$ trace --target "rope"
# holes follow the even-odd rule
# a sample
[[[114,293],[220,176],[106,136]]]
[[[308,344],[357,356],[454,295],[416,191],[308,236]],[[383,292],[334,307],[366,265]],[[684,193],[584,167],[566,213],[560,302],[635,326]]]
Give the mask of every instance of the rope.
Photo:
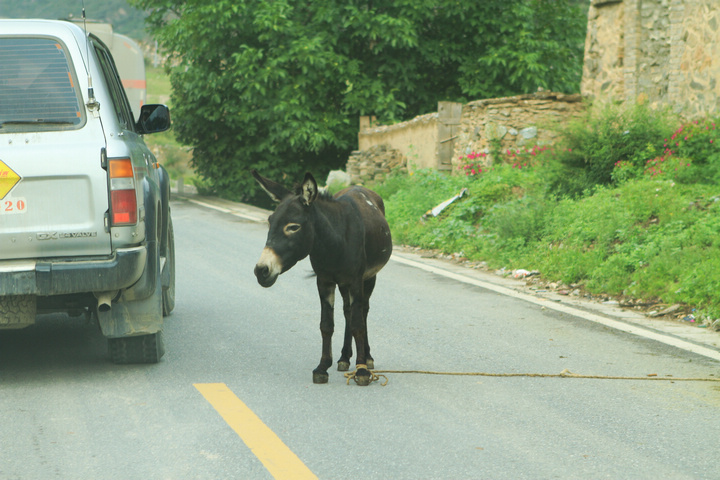
[[[414,370],[370,370],[371,376],[370,384],[382,377],[386,380],[380,385],[385,386],[389,380],[385,374],[418,374],[431,375],[464,376],[504,377],[558,378],[592,379],[615,380],[645,380],[660,381],[683,382],[691,381],[702,382],[720,382],[720,378],[700,377],[673,377],[669,376],[661,377],[656,374],[649,374],[645,376],[620,376],[598,375],[589,375],[577,374],[566,369],[558,374],[528,373],[498,373],[476,372],[445,372]],[[357,384],[356,373],[359,368],[367,369],[366,365],[358,365],[355,371],[344,374],[347,379],[347,384],[349,384],[350,379],[354,379]]]
[[[369,371],[371,378],[368,384],[379,380],[381,376],[386,380],[380,386],[385,386],[389,382],[388,378],[377,371],[367,369],[367,365],[363,364],[358,364],[353,372],[349,372],[344,374],[346,378],[346,384],[350,385],[349,384],[350,380],[352,379],[359,384],[356,374],[359,369],[365,369]]]

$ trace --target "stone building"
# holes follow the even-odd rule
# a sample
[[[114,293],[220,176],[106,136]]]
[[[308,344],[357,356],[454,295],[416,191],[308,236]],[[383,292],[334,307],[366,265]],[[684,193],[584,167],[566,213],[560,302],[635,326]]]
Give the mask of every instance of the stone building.
[[[669,106],[676,112],[689,119],[707,115],[720,114],[720,19],[720,0],[592,0],[588,16],[588,28],[585,47],[584,66],[581,90],[582,95],[594,101],[612,100],[617,101],[647,102],[654,107]]]

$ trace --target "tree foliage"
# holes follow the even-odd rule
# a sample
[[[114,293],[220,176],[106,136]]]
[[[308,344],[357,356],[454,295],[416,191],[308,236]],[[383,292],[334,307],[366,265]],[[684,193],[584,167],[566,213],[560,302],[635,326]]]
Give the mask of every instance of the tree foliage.
[[[251,202],[259,192],[246,171],[252,167],[271,177],[299,179],[305,169],[320,175],[342,166],[356,143],[359,115],[374,115],[386,123],[434,111],[439,100],[462,101],[536,91],[538,87],[571,93],[579,90],[585,25],[584,15],[573,0],[486,0],[477,3],[452,0],[218,0],[130,0],[134,5],[149,10],[149,28],[168,54],[173,92],[175,128],[180,140],[195,147],[193,165],[222,194]]]

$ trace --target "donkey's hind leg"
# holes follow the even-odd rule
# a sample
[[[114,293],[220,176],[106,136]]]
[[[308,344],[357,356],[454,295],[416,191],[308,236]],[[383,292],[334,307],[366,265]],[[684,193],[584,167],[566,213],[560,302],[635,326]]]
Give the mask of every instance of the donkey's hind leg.
[[[376,277],[372,277],[364,281],[363,310],[363,320],[365,335],[366,362],[367,366],[371,370],[375,368],[374,364],[374,360],[370,352],[370,347],[367,334],[368,330],[367,325],[367,318],[369,310],[369,300],[375,287]]]
[[[352,358],[353,352],[352,346],[353,336],[350,328],[352,311],[349,299],[349,291],[347,286],[339,288],[343,299],[343,311],[345,319],[345,326],[344,341],[340,359],[338,361],[338,371],[348,371],[350,366],[350,358]],[[366,356],[366,364],[369,369],[374,369],[374,360],[370,353],[370,348],[367,333],[367,318],[369,310],[369,299],[374,289],[376,281],[376,277],[372,277],[364,281],[363,288],[362,311],[362,316]]]

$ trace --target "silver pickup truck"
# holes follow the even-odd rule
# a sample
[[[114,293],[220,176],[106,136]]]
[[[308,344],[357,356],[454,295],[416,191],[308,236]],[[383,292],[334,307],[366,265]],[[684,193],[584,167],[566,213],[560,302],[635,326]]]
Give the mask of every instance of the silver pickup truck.
[[[0,20],[0,328],[22,328],[34,324],[38,314],[63,312],[95,319],[108,341],[110,358],[117,363],[157,363],[165,352],[162,339],[163,318],[173,310],[175,302],[174,240],[169,201],[169,176],[145,144],[142,136],[170,128],[169,109],[163,105],[143,105],[135,118],[110,51],[100,39],[68,21]]]

